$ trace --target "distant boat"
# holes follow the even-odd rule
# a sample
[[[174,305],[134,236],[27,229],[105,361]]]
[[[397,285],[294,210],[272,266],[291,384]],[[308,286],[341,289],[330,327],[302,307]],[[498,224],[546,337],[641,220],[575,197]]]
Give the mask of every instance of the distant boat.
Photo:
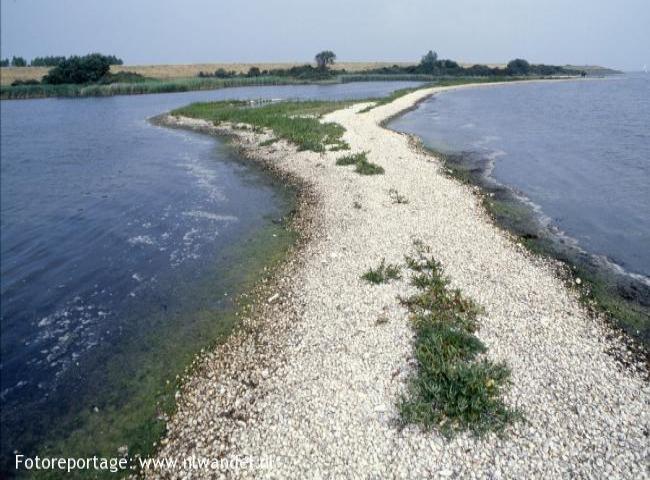
[[[648,70],[647,65],[644,64],[643,68],[643,72],[646,73],[648,73]]]

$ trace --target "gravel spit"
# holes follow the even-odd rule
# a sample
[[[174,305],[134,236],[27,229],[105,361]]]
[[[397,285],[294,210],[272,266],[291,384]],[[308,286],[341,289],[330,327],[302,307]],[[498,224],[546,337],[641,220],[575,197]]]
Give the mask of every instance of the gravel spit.
[[[437,160],[416,147],[410,137],[384,129],[380,123],[443,88],[420,90],[362,114],[363,103],[328,115],[325,120],[343,124],[352,153],[366,151],[368,159],[386,169],[383,175],[361,176],[350,167],[335,166],[335,158],[351,152],[298,152],[284,141],[262,148],[256,144],[272,135],[237,130],[237,140],[245,153],[302,186],[301,208],[295,221],[304,238],[270,283],[259,286],[256,308],[242,320],[243,328],[222,346],[204,356],[180,394],[178,411],[170,420],[166,441],[158,451],[158,459],[208,459],[221,463],[218,469],[177,468],[148,470],[148,478],[579,478],[648,478],[650,390],[642,371],[623,370],[607,350],[625,348],[599,319],[589,316],[559,277],[555,263],[531,256],[511,237],[495,226],[482,208],[476,190],[448,177]],[[449,440],[414,426],[398,429],[396,403],[412,368],[413,330],[396,296],[410,293],[407,278],[384,285],[370,285],[359,277],[380,262],[402,263],[404,254],[412,252],[413,239],[421,239],[444,266],[454,285],[485,308],[478,336],[487,345],[489,358],[508,363],[513,383],[506,400],[523,412],[525,420],[510,427],[503,438],[493,435],[478,439],[464,433]],[[199,120],[165,118],[163,123],[217,133],[225,132]],[[408,203],[397,204],[391,200],[391,188],[406,196]]]

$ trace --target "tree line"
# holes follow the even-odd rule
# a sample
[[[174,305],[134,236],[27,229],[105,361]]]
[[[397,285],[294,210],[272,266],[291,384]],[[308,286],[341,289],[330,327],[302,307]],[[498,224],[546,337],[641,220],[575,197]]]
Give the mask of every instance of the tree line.
[[[126,72],[110,73],[110,65],[122,64],[122,60],[112,55],[104,55],[97,52],[83,56],[58,57],[43,57],[38,60],[43,65],[57,61],[56,65],[51,68],[41,81],[35,80],[17,80],[13,82],[12,86],[44,84],[56,85],[61,84],[86,84],[97,83],[104,84],[120,82],[137,82],[147,80],[142,75],[132,72]]]
[[[526,76],[575,75],[584,74],[584,72],[554,65],[532,64],[525,60],[520,58],[512,60],[503,68],[477,64],[469,67],[463,67],[455,61],[447,59],[439,59],[436,52],[431,50],[423,56],[418,64],[403,66],[396,65],[367,70],[362,73],[367,74],[379,74],[383,75],[400,74],[419,74],[435,76]],[[198,77],[211,77],[222,78],[267,76],[288,77],[309,80],[325,79],[340,74],[347,73],[344,69],[340,69],[335,72],[329,68],[335,62],[336,56],[334,52],[328,50],[317,53],[314,58],[316,65],[315,67],[309,64],[282,69],[261,70],[258,66],[253,66],[245,73],[239,73],[221,68],[213,72],[199,72]]]
[[[503,68],[477,64],[469,67],[463,67],[453,60],[445,59],[439,59],[437,52],[429,50],[421,59],[417,65],[383,67],[367,71],[366,73],[391,74],[424,74],[438,76],[521,76],[538,75],[542,76],[557,75],[578,75],[584,72],[555,65],[531,64],[527,60],[519,58],[512,60]]]
[[[227,71],[222,67],[213,72],[199,72],[198,77],[208,77],[223,78],[273,76],[274,77],[287,77],[304,80],[317,80],[326,79],[334,75],[328,67],[334,63],[336,56],[332,51],[326,50],[315,55],[316,67],[308,64],[286,68],[261,70],[258,66],[251,66],[247,72],[237,72],[233,70]],[[345,70],[339,70],[338,73],[345,73]]]
[[[35,57],[29,62],[29,66],[38,67],[55,67],[67,60],[66,56],[44,56],[40,57]],[[26,67],[28,64],[24,57],[14,56],[11,59],[7,58],[0,60],[0,66],[5,67],[13,66],[14,67]],[[123,60],[113,55],[105,55],[111,65],[123,65]],[[73,58],[77,56],[73,56],[68,58]]]
[[[574,75],[585,73],[559,66],[538,64],[531,64],[523,59],[515,59],[509,62],[505,68],[476,65],[464,67],[452,60],[439,58],[437,53],[431,50],[423,56],[418,64],[403,66],[394,65],[364,71],[363,74],[422,74],[432,76],[521,76],[537,75],[544,76],[563,74]],[[97,52],[82,56],[58,57],[54,56],[33,58],[31,66],[51,66],[48,74],[44,76],[41,82],[45,84],[77,84],[131,82],[137,82],[147,80],[143,76],[133,72],[110,73],[110,65],[122,65],[122,60],[113,55],[104,55]],[[247,73],[238,73],[221,68],[212,73],[199,72],[199,77],[215,77],[219,78],[268,76],[277,77],[286,77],[304,80],[321,80],[330,78],[347,72],[342,69],[335,71],[330,68],[335,62],[336,54],[328,49],[315,55],[315,66],[308,64],[286,68],[262,70],[256,66],[251,66]],[[12,57],[11,62],[6,58],[1,65],[26,66],[26,61],[20,57]],[[37,84],[37,80],[17,81],[14,85]]]

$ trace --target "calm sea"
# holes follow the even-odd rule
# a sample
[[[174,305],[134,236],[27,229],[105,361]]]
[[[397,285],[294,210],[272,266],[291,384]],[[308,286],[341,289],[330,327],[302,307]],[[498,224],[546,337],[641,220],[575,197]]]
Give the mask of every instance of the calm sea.
[[[391,123],[391,128],[420,136],[425,144],[438,151],[483,158],[488,174],[497,181],[509,187],[536,206],[540,215],[554,227],[558,233],[574,240],[581,249],[621,267],[647,283],[650,275],[650,74],[628,74],[604,79],[505,85],[457,90],[435,95],[417,108]]]
[[[179,367],[173,363],[206,344],[220,331],[212,312],[228,306],[229,294],[241,280],[238,270],[255,241],[262,244],[256,251],[265,251],[275,238],[268,232],[291,208],[291,193],[271,183],[267,175],[238,159],[236,154],[221,140],[188,132],[155,127],[146,118],[195,101],[268,98],[341,99],[381,96],[414,83],[377,82],[322,86],[252,87],[189,93],[98,98],[3,101],[1,107],[1,364],[2,453],[6,462],[11,451],[31,452],[55,431],[63,437],[82,419],[96,412],[118,411],[133,398],[155,394],[162,386],[155,384]]]

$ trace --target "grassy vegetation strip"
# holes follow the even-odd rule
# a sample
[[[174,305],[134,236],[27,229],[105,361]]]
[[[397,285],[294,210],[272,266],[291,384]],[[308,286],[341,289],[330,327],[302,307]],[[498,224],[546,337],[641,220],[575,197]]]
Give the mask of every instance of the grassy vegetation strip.
[[[434,86],[436,84],[433,83],[411,88],[407,88],[396,90],[387,96],[375,99],[371,99],[374,103],[366,107],[359,111],[359,113],[364,113],[368,112],[377,107],[383,105],[390,103],[396,99],[420,89]]]
[[[469,83],[478,83],[519,80],[523,77],[436,77],[428,75],[378,75],[365,74],[361,75],[340,75],[327,80],[317,80],[284,76],[237,77],[231,78],[199,77],[164,79],[141,78],[136,81],[121,82],[108,84],[62,84],[58,85],[44,84],[29,84],[13,86],[5,85],[0,86],[0,99],[17,99],[59,97],[77,97],[167,93],[216,89],[243,86],[288,85],[321,83],[344,83],[364,81],[422,81],[431,82],[424,86],[445,86]],[[361,111],[366,112],[377,106],[388,103],[423,86],[422,86],[394,91],[390,96],[370,100],[376,103]]]
[[[322,152],[331,149],[339,150],[349,148],[342,138],[345,129],[338,124],[319,121],[321,116],[332,111],[349,106],[352,102],[334,101],[287,101],[257,105],[242,101],[220,101],[207,103],[196,103],[173,111],[171,115],[176,115],[202,119],[212,122],[217,125],[221,123],[246,124],[259,129],[268,129],[272,130],[276,138],[282,138],[298,146],[299,150],[307,150]]]
[[[348,155],[341,157],[336,161],[336,165],[343,166],[355,165],[355,172],[364,175],[384,174],[384,168],[367,160],[367,152],[362,152],[356,154]]]
[[[285,77],[261,77],[243,78],[239,77],[230,79],[210,78],[183,78],[168,80],[152,80],[124,83],[80,85],[72,84],[51,85],[45,84],[32,85],[10,86],[3,85],[0,89],[0,99],[17,99],[55,97],[76,97],[166,93],[215,89],[244,86],[285,85],[315,83],[308,81]]]
[[[338,76],[338,80],[342,83],[360,82],[367,81],[409,81],[430,82],[436,80],[436,76],[424,74],[373,74],[361,73],[359,74],[343,74]]]
[[[479,355],[486,351],[486,347],[474,334],[478,326],[477,317],[481,310],[474,302],[464,297],[458,289],[451,289],[439,262],[426,255],[427,249],[423,244],[416,244],[417,257],[406,257],[407,266],[413,272],[411,283],[418,289],[417,293],[401,301],[410,311],[416,335],[415,352],[417,371],[411,379],[408,393],[400,401],[399,406],[403,423],[417,423],[427,429],[434,428],[447,436],[459,431],[468,430],[477,435],[490,431],[500,431],[519,414],[506,406],[501,399],[502,394],[509,383],[510,370],[503,364],[496,364]]]

